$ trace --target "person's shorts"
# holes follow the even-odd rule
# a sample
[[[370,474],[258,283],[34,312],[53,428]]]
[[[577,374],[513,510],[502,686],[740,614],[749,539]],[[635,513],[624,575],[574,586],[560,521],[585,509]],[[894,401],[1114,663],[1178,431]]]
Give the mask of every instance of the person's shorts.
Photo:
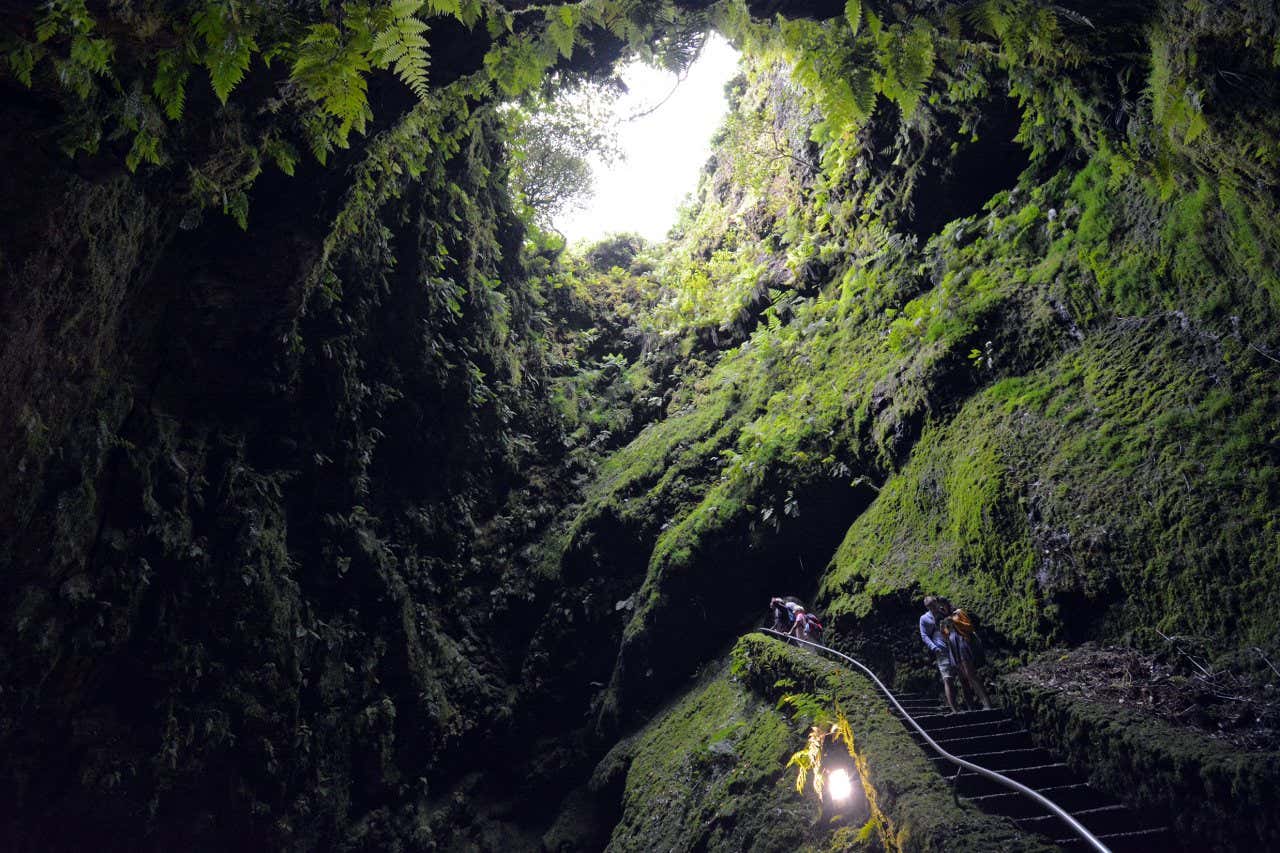
[[[950,656],[946,650],[938,650],[934,650],[936,664],[942,678],[947,679],[954,678],[956,674],[956,668]]]

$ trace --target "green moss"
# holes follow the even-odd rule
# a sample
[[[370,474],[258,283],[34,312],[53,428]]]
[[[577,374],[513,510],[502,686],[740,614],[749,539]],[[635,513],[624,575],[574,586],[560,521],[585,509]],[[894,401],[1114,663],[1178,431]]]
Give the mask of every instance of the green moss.
[[[798,794],[783,767],[796,739],[793,726],[767,702],[734,683],[722,662],[710,677],[648,725],[623,747],[629,754],[621,816],[607,849],[617,851],[701,847],[708,850],[771,850],[793,846],[797,840],[816,835],[813,825],[818,807]]]
[[[1271,593],[1245,607],[1237,590],[1265,588],[1267,574],[1277,570],[1269,545],[1278,521],[1267,448],[1274,430],[1275,404],[1261,389],[1270,379],[1233,359],[1234,346],[1223,347],[1174,319],[1120,324],[1032,376],[997,384],[968,402],[952,420],[929,427],[905,469],[887,483],[876,502],[851,526],[822,587],[832,613],[866,616],[884,596],[933,590],[963,601],[1008,637],[1032,646],[1088,630],[1121,630],[1124,625],[1155,618],[1167,631],[1191,623],[1234,643],[1270,643],[1266,614],[1276,603]],[[1052,616],[1069,603],[1072,612],[1112,610],[1105,623],[1064,624]]]

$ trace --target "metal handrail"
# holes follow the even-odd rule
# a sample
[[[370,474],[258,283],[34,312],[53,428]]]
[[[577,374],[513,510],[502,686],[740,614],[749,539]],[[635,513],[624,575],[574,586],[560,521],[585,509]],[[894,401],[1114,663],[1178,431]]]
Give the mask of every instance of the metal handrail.
[[[1004,775],[951,754],[941,747],[916,721],[902,706],[891,692],[868,667],[851,657],[828,647],[768,628],[759,628],[760,631],[816,648],[839,657],[861,670],[880,689],[899,712],[940,756],[963,769],[967,769],[1010,789],[1029,797],[1059,818],[1098,853],[1111,853],[1110,849],[1070,814],[1044,795],[1025,785]]]

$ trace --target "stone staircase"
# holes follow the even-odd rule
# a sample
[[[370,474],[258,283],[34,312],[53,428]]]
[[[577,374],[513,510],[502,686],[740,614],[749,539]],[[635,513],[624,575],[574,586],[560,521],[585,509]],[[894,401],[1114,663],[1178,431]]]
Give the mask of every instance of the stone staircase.
[[[951,713],[934,698],[917,695],[898,696],[899,701],[920,726],[946,751],[1029,786],[1059,805],[1094,834],[1115,853],[1134,851],[1181,851],[1190,850],[1163,821],[1133,810],[1096,788],[1049,751],[1034,744],[1030,734],[1001,709]],[[1064,822],[1031,799],[972,772],[962,770],[936,754],[911,726],[907,726],[940,774],[953,783],[957,795],[989,814],[1007,817],[1021,829],[1041,835],[1064,850],[1092,850]]]

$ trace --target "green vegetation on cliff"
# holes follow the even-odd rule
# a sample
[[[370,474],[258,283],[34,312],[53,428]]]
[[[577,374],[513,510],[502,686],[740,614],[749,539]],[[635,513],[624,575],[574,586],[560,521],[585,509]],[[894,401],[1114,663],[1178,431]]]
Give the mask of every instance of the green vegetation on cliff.
[[[678,389],[665,418],[607,461],[563,537],[550,542],[565,562],[634,567],[594,541],[594,530],[623,528],[619,543],[653,542],[603,708],[606,722],[627,711],[657,670],[690,667],[773,590],[816,587],[842,633],[894,618],[927,589],[971,604],[1004,641],[1019,648],[1126,633],[1135,623],[1193,627],[1223,644],[1271,646],[1277,524],[1274,261],[1280,246],[1274,223],[1273,107],[1247,103],[1191,45],[1230,42],[1232,59],[1270,99],[1276,92],[1271,19],[1260,10],[1090,9],[1082,14],[985,2],[881,20],[861,29],[838,21],[789,23],[774,32],[731,17],[745,43],[796,62],[790,83],[767,63],[748,72],[711,169],[670,250],[680,271],[704,269],[682,308],[690,325],[711,325],[709,368]],[[1117,81],[1109,70],[1139,19],[1147,27],[1146,56]],[[998,133],[1014,134],[1027,150],[1020,175],[980,162],[1004,152]],[[712,629],[691,641],[677,630],[689,607],[706,613]],[[781,157],[768,182],[751,179],[765,144]],[[903,54],[884,53],[886,27]],[[835,526],[847,531],[839,548],[828,537]]]
[[[1010,655],[1088,639],[1149,641],[1149,628],[1198,634],[1221,650],[1274,649],[1280,543],[1280,219],[1276,210],[1280,21],[1266,3],[802,2],[202,2],[190,5],[54,1],[0,15],[1,216],[0,563],[5,569],[0,744],[7,756],[1,835],[13,848],[126,847],[217,849],[238,838],[276,849],[399,849],[605,839],[618,851],[702,841],[710,848],[770,847],[793,828],[813,845],[937,849],[950,832],[974,833],[974,847],[1020,842],[975,814],[957,814],[869,696],[816,661],[755,640],[737,646],[737,675],[717,669],[690,689],[688,675],[723,651],[776,592],[814,594],[833,631],[903,679],[913,678],[912,601],[930,590],[966,603]],[[745,52],[713,157],[668,242],[651,246],[623,234],[573,254],[540,217],[582,174],[566,159],[548,203],[531,156],[565,157],[564,135],[589,141],[545,112],[560,91],[607,83],[617,60],[636,55],[681,68],[713,25]],[[876,804],[875,836],[814,827],[780,767],[800,729],[773,705],[786,678],[849,709]],[[596,815],[586,835],[573,836],[575,807]]]

